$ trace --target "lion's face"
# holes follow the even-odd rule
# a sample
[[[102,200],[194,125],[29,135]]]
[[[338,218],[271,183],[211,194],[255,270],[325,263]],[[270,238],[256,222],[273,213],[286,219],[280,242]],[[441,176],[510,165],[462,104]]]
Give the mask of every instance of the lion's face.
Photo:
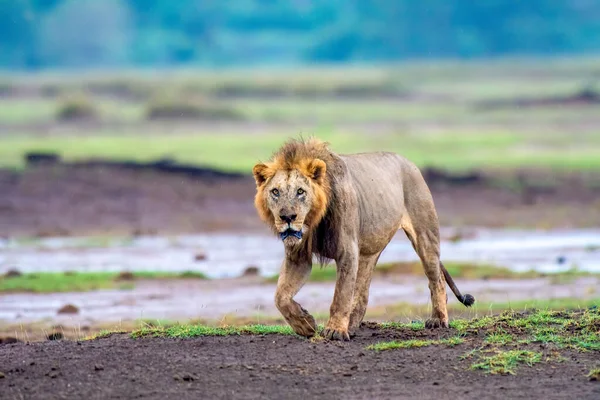
[[[255,204],[261,218],[272,225],[286,247],[293,247],[301,243],[304,236],[309,230],[317,224],[324,215],[327,203],[327,194],[322,182],[325,171],[325,163],[320,160],[310,160],[292,169],[277,169],[275,165],[258,164],[254,167],[253,172],[257,185],[257,194],[255,200]]]

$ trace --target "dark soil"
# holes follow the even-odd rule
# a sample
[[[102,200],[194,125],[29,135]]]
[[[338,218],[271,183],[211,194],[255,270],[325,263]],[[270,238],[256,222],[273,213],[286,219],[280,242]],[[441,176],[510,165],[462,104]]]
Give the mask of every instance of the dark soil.
[[[251,230],[266,232],[254,209],[255,185],[252,176],[228,174],[197,167],[173,164],[167,161],[147,164],[127,163],[85,162],[67,164],[45,159],[44,155],[37,155],[32,166],[21,172],[0,170],[0,236],[49,236],[131,234],[163,234],[226,231],[241,232]],[[529,172],[511,176],[477,172],[460,175],[449,174],[443,171],[425,169],[424,174],[430,185],[442,226],[463,226],[549,228],[597,227],[600,223],[600,181],[591,174],[577,173],[557,175],[550,171]],[[498,184],[498,177],[505,183]]]
[[[277,335],[209,337],[190,339],[165,339],[159,338],[131,339],[126,335],[114,335],[107,338],[81,342],[60,341],[26,344],[21,343],[0,345],[0,371],[5,375],[0,381],[0,399],[130,399],[134,398],[157,399],[239,398],[244,399],[285,398],[404,399],[570,399],[600,399],[600,383],[591,381],[586,375],[597,360],[596,353],[563,353],[565,360],[518,367],[515,375],[491,375],[469,369],[471,361],[460,357],[477,345],[477,338],[454,347],[438,346],[377,352],[365,349],[367,345],[386,340],[407,338],[405,332],[364,327],[351,342],[311,342],[298,337]],[[440,338],[453,334],[421,331],[409,333],[411,338]],[[536,351],[546,351],[539,345]]]

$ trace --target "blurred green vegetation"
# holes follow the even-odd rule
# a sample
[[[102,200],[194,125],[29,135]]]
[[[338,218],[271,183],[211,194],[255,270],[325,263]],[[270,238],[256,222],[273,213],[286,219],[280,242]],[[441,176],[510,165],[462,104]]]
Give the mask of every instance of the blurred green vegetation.
[[[290,137],[314,135],[331,142],[334,150],[344,152],[386,150],[398,152],[422,166],[435,166],[457,170],[480,168],[549,167],[559,169],[596,169],[600,167],[600,102],[581,98],[584,91],[600,96],[600,87],[595,86],[592,78],[600,60],[580,58],[548,63],[544,60],[513,64],[506,60],[484,62],[404,64],[365,68],[345,67],[226,71],[216,72],[186,70],[157,73],[124,70],[107,73],[56,73],[16,75],[10,78],[0,78],[0,87],[8,88],[0,98],[0,167],[22,167],[24,153],[30,151],[55,151],[70,160],[94,157],[147,161],[167,157],[180,161],[217,167],[228,170],[248,172],[256,161],[266,159],[282,143]],[[64,108],[75,106],[93,114],[93,119],[63,121]],[[168,117],[154,118],[156,111],[168,111]],[[533,101],[532,105],[524,107],[522,100]]]
[[[8,68],[85,67],[204,65],[218,66],[231,65],[281,64],[296,65],[300,63],[390,60],[413,58],[463,58],[521,54],[585,53],[600,50],[600,4],[593,1],[530,0],[526,2],[504,1],[465,2],[457,0],[383,0],[371,1],[241,0],[228,1],[196,0],[0,0],[0,65]]]

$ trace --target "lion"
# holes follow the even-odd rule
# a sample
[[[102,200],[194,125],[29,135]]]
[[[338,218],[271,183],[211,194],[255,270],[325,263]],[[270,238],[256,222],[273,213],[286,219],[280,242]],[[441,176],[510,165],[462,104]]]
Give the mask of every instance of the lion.
[[[285,253],[275,293],[275,305],[287,322],[298,335],[310,338],[316,334],[317,325],[314,318],[294,298],[310,276],[313,255],[317,256],[321,264],[334,260],[336,264],[336,283],[328,321],[320,335],[331,340],[348,340],[355,335],[364,317],[369,299],[369,289],[373,271],[382,252],[400,228],[405,232],[420,259],[428,279],[432,305],[432,314],[425,324],[428,329],[449,327],[445,282],[461,303],[469,308],[474,302],[474,297],[469,294],[462,295],[440,260],[440,239],[438,218],[431,193],[420,171],[412,162],[397,154],[389,152],[362,153],[345,155],[333,153],[328,143],[315,138],[289,140],[272,156],[271,161],[258,163],[252,168],[256,184],[255,207],[259,216],[283,242]]]

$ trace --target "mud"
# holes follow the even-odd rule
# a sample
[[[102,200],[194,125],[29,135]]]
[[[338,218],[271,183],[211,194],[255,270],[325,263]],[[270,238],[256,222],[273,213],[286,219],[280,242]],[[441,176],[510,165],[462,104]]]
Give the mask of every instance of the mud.
[[[600,398],[600,385],[585,376],[597,361],[595,353],[563,353],[564,360],[519,367],[515,375],[490,375],[470,369],[471,360],[461,357],[482,342],[476,337],[454,347],[437,346],[379,352],[364,349],[370,344],[385,340],[414,338],[433,339],[448,337],[455,332],[411,332],[379,329],[366,324],[352,341],[344,343],[322,342],[312,343],[299,337],[278,335],[209,337],[190,339],[131,339],[125,335],[115,335],[103,339],[81,342],[65,341],[25,344],[9,344],[0,346],[0,369],[4,377],[0,381],[0,399],[53,399],[70,398],[105,399],[163,399],[167,398],[190,399],[204,398],[219,399],[307,398],[384,399],[563,399],[567,397],[584,400]],[[534,349],[552,355],[541,346]]]
[[[79,162],[74,165],[55,162],[51,165],[32,166],[21,172],[0,169],[0,236],[65,236],[128,234],[173,234],[224,231],[230,232],[267,231],[253,209],[254,183],[252,177],[247,175],[241,177],[208,172],[204,169],[161,162],[145,164],[133,163]],[[596,227],[600,225],[600,208],[598,202],[600,183],[593,173],[520,172],[518,177],[504,174],[475,172],[458,176],[434,170],[423,170],[430,184],[442,226],[464,226],[550,228]],[[541,187],[539,182],[551,182]]]

